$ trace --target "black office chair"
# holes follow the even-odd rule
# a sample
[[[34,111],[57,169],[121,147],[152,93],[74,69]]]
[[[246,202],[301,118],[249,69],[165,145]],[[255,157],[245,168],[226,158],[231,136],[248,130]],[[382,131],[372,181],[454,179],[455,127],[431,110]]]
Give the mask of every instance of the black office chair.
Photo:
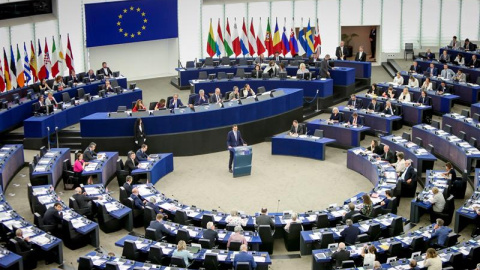
[[[228,76],[226,76],[226,72],[218,72],[217,75],[217,79],[220,80],[224,79]]]
[[[179,224],[182,225],[189,225],[192,223],[189,220],[187,215],[185,211],[183,210],[177,210],[175,213],[174,222]]]
[[[37,266],[37,261],[35,257],[34,258],[35,251],[32,249],[26,251],[22,251],[20,246],[18,242],[17,241],[13,239],[9,239],[9,241],[7,244],[7,248],[18,255],[22,256],[23,263],[24,269],[35,269]]]
[[[107,262],[105,266],[105,270],[118,270],[120,269],[118,264],[115,262]]]
[[[72,223],[68,221],[64,220],[62,220],[62,229],[61,234],[62,240],[65,246],[66,247],[72,250],[75,250],[81,248],[89,244],[90,239],[90,235],[84,235],[80,233],[74,228]]]
[[[423,140],[421,138],[417,137],[415,137],[413,142],[418,145],[418,146],[423,147]]]
[[[398,205],[398,201],[397,197],[393,197],[389,202],[387,205],[386,210],[385,208],[384,213],[390,213],[397,214]]]
[[[85,92],[84,88],[81,88],[77,89],[78,100],[79,99],[84,99],[85,93]]]
[[[129,174],[130,173],[126,170],[124,170],[124,166],[123,162],[121,158],[119,158],[118,160],[117,158],[116,169],[116,176],[119,188],[120,187],[121,187],[125,184],[126,180],[126,178]]]
[[[472,117],[473,120],[477,122],[480,122],[480,114],[474,113]],[[478,78],[480,79],[480,75]]]
[[[266,88],[263,86],[261,86],[257,88],[257,93],[262,93],[266,92]]]
[[[403,132],[402,137],[404,139],[408,141],[411,141],[411,134],[406,132]]]
[[[122,202],[122,204],[127,206],[131,204],[128,201],[129,196],[128,195],[126,191],[123,186],[120,186],[119,189],[119,200],[121,204]]]
[[[216,270],[220,269],[220,265],[218,261],[218,255],[213,253],[209,253],[205,255],[203,266],[205,269],[206,270]]]
[[[319,129],[315,129],[314,134],[315,137],[323,138],[324,136],[324,131]]]
[[[142,227],[143,227],[144,224],[143,217],[144,212],[143,209],[137,209],[135,206],[133,199],[129,197],[126,201],[127,205],[125,205],[131,209],[132,209],[133,219],[133,225],[135,228]]]
[[[32,204],[33,192],[33,188],[31,184],[32,183],[27,183],[27,195],[29,203],[30,208],[32,215],[34,212],[33,206]]]
[[[117,219],[110,215],[106,209],[105,205],[101,204],[100,203],[97,207],[97,216],[98,224],[101,230],[106,233],[109,233],[117,231],[121,229],[124,221]]]
[[[269,254],[272,254],[273,252],[274,239],[272,234],[272,230],[270,226],[268,225],[260,225],[258,228],[258,233],[261,239],[261,244],[259,250],[269,252]]]
[[[44,156],[47,152],[48,151],[45,146],[41,146],[43,147],[40,147],[39,152],[40,150],[40,158]]]
[[[428,144],[425,149],[432,154],[434,154],[434,146],[432,144]]]
[[[236,73],[236,77],[243,78],[245,77],[245,72],[243,68],[238,68]]]
[[[93,264],[93,263],[90,257],[86,256],[83,256],[79,258],[79,261],[78,270],[89,270],[94,269]]]
[[[352,260],[346,260],[342,262],[342,264],[341,268],[345,269],[348,268],[354,268],[356,267],[354,261]]]
[[[226,230],[229,231],[234,232],[234,230],[236,226],[237,225],[226,225]]]
[[[320,243],[320,249],[324,249],[328,248],[328,244],[329,245],[336,242],[335,241],[334,236],[332,232],[324,232],[323,231],[322,236]]]
[[[144,226],[145,228],[149,227],[149,226],[151,222],[152,221],[156,219],[156,213],[153,208],[152,208],[149,206],[145,206],[144,209],[144,216],[143,214],[144,220]]]
[[[235,270],[252,270],[249,262],[238,262],[236,266]]]
[[[244,58],[240,58],[239,60],[239,64],[240,66],[244,66],[248,65],[247,60]]]
[[[320,213],[322,214],[318,214],[316,220],[314,228],[319,229],[323,228],[327,228],[330,227],[330,223],[328,217],[329,216],[325,213]]]
[[[367,233],[370,237],[371,242],[372,241],[374,241],[378,240],[381,235],[382,232],[381,231],[380,224],[376,223],[377,224],[372,224],[370,225],[368,230]]]
[[[422,253],[425,249],[426,251],[426,242],[424,241],[422,236],[417,236],[412,239],[412,240],[410,248],[410,254],[416,252],[421,251]]]
[[[284,241],[287,251],[298,251],[300,248],[299,243],[300,245],[300,233],[303,229],[301,223],[291,223],[290,226],[289,231],[284,233]]]
[[[204,62],[205,66],[213,66],[213,58],[211,57],[206,57]]]
[[[177,256],[172,256],[171,259],[170,263],[170,267],[176,267],[183,268],[187,268],[187,266],[183,257]]]
[[[470,269],[474,269],[476,266],[480,261],[480,246],[476,246],[471,248],[469,253],[465,259],[464,264],[465,268]]]
[[[393,257],[397,257],[401,255],[402,249],[402,244],[399,242],[393,242],[389,247],[388,251],[386,253],[388,258]]]
[[[212,249],[213,247],[213,243],[208,239],[202,239],[204,238],[200,239],[199,238],[198,243],[201,245],[202,249]]]
[[[443,128],[444,131],[450,134],[452,134],[452,129],[451,125],[445,124]]]
[[[209,214],[203,214],[201,222],[201,228],[204,229],[206,228],[208,222],[215,222],[214,217],[213,215]]]
[[[370,236],[367,234],[362,234],[358,235],[355,243],[357,244],[366,243],[370,241]]]
[[[432,120],[431,122],[431,126],[437,129],[440,129],[440,122],[436,120]]]
[[[37,154],[33,156],[33,164],[36,166],[38,163],[40,159],[40,156]]]
[[[164,260],[165,258],[161,247],[153,245],[151,246],[150,246],[148,254],[148,261],[149,261],[154,264],[162,265],[164,262]]]
[[[92,212],[90,207],[80,208],[77,201],[72,197],[70,197],[69,200],[69,207],[75,210],[78,214],[86,216],[90,219],[92,218]]]
[[[201,80],[205,80],[208,79],[208,75],[206,71],[200,71],[199,74],[199,78],[197,79]]]
[[[186,241],[184,242],[189,243],[191,242],[191,238],[189,232],[185,229],[178,229],[177,232],[176,236],[175,243],[177,243],[181,240]]]
[[[477,147],[477,139],[475,137],[471,137],[469,140],[469,144],[474,147]]]
[[[124,247],[123,249],[122,256],[130,260],[138,260],[139,258],[139,251],[138,251],[134,241],[128,240],[127,239],[124,243]]]
[[[71,100],[70,96],[68,92],[63,92],[62,95],[62,100],[64,103],[65,104],[70,103],[71,101]]]
[[[43,223],[43,216],[39,213],[35,212],[34,215],[34,224],[39,228],[44,231],[48,233],[50,233],[54,231],[56,227],[55,225],[47,225]]]
[[[157,102],[150,102],[149,104],[149,108],[147,109],[151,110],[154,110],[156,106]]]
[[[448,263],[454,268],[452,269],[462,269],[463,267],[463,254],[460,252],[456,252],[452,254]]]
[[[374,218],[378,217],[378,216],[383,214],[383,210],[381,205],[378,205],[374,206],[370,215],[371,218]]]
[[[233,241],[229,243],[231,244],[230,245],[228,249],[231,251],[240,251],[240,248],[242,244],[242,242]]]
[[[156,230],[152,228],[147,228],[145,234],[145,238],[148,239],[152,240],[157,241],[156,236]]]
[[[351,219],[353,223],[357,223],[365,218],[359,213],[356,214],[352,215]]]
[[[73,168],[69,159],[65,159],[63,162],[63,168],[62,177],[64,185],[64,189],[66,190],[70,190],[80,185],[82,181],[82,178],[80,173],[74,173]]]

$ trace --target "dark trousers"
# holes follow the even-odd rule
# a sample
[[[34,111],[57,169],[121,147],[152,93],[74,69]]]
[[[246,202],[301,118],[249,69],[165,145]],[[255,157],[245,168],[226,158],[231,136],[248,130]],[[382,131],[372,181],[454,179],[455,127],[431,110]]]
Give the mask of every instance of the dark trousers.
[[[371,46],[372,56],[370,57],[375,58],[376,46],[376,42],[375,38],[372,42],[371,40]]]
[[[232,169],[232,167],[234,155],[233,151],[229,150],[230,157],[229,158],[229,169]]]

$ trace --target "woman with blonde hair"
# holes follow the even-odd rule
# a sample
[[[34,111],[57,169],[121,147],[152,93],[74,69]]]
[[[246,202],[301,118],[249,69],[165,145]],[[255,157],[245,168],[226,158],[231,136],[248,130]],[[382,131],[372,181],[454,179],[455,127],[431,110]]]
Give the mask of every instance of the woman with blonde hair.
[[[180,240],[177,245],[177,249],[174,252],[172,256],[176,256],[181,257],[184,259],[186,265],[188,266],[189,264],[189,259],[192,260],[193,260],[193,255],[187,250],[186,249],[186,242],[182,240]]]
[[[438,255],[435,249],[431,248],[428,248],[426,252],[426,259],[424,265],[425,268],[426,266],[428,270],[441,270],[442,268],[442,261],[440,257]]]

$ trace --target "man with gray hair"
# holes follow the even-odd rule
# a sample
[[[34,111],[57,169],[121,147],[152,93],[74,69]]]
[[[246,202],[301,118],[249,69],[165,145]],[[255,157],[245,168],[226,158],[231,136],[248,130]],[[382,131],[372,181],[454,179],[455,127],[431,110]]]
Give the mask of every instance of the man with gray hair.
[[[476,270],[480,270],[480,263],[478,264],[477,265]]]
[[[341,242],[342,243],[339,243],[337,251],[332,254],[331,257],[331,258],[335,260],[336,267],[338,268],[342,266],[343,261],[349,260],[350,258],[350,252],[346,250],[345,249],[345,243]]]
[[[200,91],[199,89],[199,94],[196,101],[195,101],[194,105],[197,106],[205,104],[208,104],[208,100],[203,89],[201,89]]]
[[[146,203],[146,207],[147,206],[153,209],[155,213],[156,214],[160,214],[161,212],[159,207],[156,203],[156,200],[154,196],[153,196],[151,197],[150,197],[148,202]]]
[[[298,215],[297,213],[293,213],[291,216],[291,220],[288,222],[287,223],[284,228],[286,232],[290,232],[289,231],[291,224],[300,223],[297,221]],[[303,228],[302,229],[303,231]]]
[[[433,231],[431,235],[431,240],[430,244],[432,245],[436,244],[442,246],[444,246],[450,232],[448,228],[444,226],[444,220],[439,218],[438,218],[434,227]]]
[[[256,224],[258,226],[265,225],[269,225],[273,232],[275,225],[273,219],[268,216],[268,212],[267,208],[262,208],[261,211],[260,215],[255,218]]]
[[[208,239],[210,242],[210,247],[213,247],[218,239],[218,232],[215,231],[215,226],[213,222],[208,222],[206,226],[206,230],[203,231],[203,237],[204,239]]]
[[[246,244],[242,244],[240,247],[240,253],[239,253],[235,255],[233,264],[235,270],[237,267],[237,263],[242,262],[248,262],[250,267],[250,269],[255,269],[256,267],[257,266],[252,254],[250,254],[247,252],[248,248]]]
[[[350,245],[354,245],[358,235],[361,233],[359,228],[358,227],[353,225],[353,221],[351,219],[347,219],[346,222],[347,227],[341,232],[341,236],[344,237],[345,243],[349,244]]]
[[[227,248],[229,248],[231,242],[239,242],[242,244],[243,244],[247,245],[248,243],[246,239],[242,234],[243,230],[241,226],[235,226],[234,231],[234,232],[229,238],[227,244]]]

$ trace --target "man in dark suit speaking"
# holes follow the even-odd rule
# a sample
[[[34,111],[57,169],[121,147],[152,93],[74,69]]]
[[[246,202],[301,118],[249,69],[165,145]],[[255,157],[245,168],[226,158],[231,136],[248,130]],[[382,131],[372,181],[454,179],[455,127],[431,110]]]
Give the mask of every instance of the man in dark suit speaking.
[[[247,145],[244,141],[240,132],[237,125],[233,125],[232,130],[231,132],[230,130],[227,136],[227,146],[229,150],[230,154],[229,163],[229,172],[233,173],[232,168],[234,154],[232,148],[239,146],[245,146]]]
[[[105,62],[102,63],[102,68],[98,70],[98,74],[103,75],[106,77],[112,77],[113,73],[107,65],[107,63]]]

